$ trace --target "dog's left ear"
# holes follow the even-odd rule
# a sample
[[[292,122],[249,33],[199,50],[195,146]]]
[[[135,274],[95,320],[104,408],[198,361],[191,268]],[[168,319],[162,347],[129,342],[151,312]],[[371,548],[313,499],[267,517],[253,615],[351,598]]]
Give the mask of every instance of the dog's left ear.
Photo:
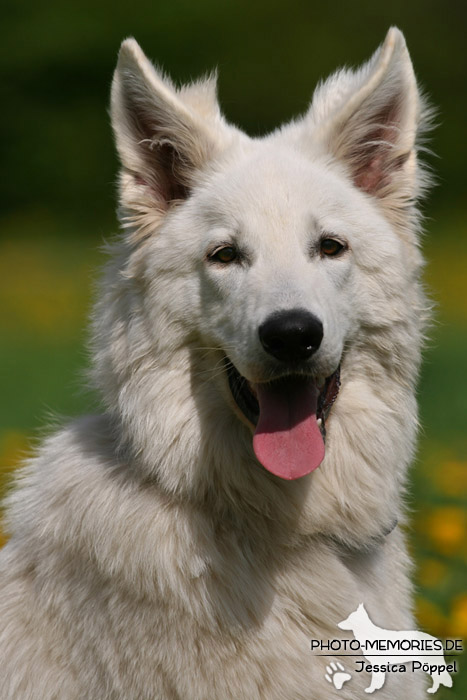
[[[305,120],[314,144],[343,164],[356,186],[368,194],[378,198],[395,213],[401,214],[408,204],[416,199],[425,183],[423,173],[417,168],[416,149],[416,137],[425,119],[426,113],[417,86],[412,65],[403,34],[396,28],[391,27],[382,46],[366,64],[356,72],[343,70],[338,72],[317,88],[308,114]]]
[[[120,181],[120,217],[123,223],[138,228],[156,223],[172,204],[186,198],[197,175],[225,148],[231,131],[222,118],[217,102],[215,79],[212,78],[178,89],[153,66],[134,39],[127,39],[121,46],[112,86],[111,101],[111,115],[117,149],[122,165]]]

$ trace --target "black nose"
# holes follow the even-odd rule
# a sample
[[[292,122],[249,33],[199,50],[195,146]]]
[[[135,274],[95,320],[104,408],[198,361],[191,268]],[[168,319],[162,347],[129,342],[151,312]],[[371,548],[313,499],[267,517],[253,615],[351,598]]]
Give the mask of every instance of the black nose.
[[[267,353],[282,361],[296,361],[308,359],[320,346],[323,336],[323,326],[321,321],[308,311],[301,309],[292,309],[273,313],[266,320],[259,328],[259,335],[261,343]]]

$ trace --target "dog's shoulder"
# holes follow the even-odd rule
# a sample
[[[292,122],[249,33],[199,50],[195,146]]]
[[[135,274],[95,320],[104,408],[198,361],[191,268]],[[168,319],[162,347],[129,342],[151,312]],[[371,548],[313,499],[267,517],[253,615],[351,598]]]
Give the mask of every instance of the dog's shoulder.
[[[15,486],[5,501],[5,527],[10,539],[9,548],[21,550],[22,556],[37,558],[38,552],[50,547],[52,543],[66,545],[77,535],[76,528],[82,525],[86,512],[101,493],[107,494],[118,485],[118,461],[116,457],[116,442],[113,436],[110,421],[106,415],[90,415],[74,420],[45,439],[32,458],[16,471]]]

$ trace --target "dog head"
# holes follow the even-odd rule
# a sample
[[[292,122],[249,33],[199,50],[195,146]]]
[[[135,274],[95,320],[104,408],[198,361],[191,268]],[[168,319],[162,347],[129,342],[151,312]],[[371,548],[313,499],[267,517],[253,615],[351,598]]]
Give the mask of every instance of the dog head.
[[[111,118],[121,162],[119,216],[124,231],[103,286],[94,321],[95,377],[132,450],[169,490],[202,491],[215,481],[225,491],[234,481],[236,494],[258,483],[251,500],[257,508],[258,495],[277,483],[284,492],[289,481],[313,472],[313,517],[332,530],[348,516],[349,529],[373,533],[388,527],[397,515],[397,494],[413,449],[416,427],[414,392],[426,306],[418,279],[422,262],[417,243],[417,200],[427,181],[417,161],[417,136],[427,119],[402,33],[391,28],[381,49],[358,71],[340,71],[317,88],[307,114],[263,138],[251,138],[225,121],[219,109],[213,78],[178,89],[151,64],[133,39],[123,42],[112,88]],[[251,447],[260,463],[282,480],[274,480],[257,464]],[[216,465],[216,480],[207,465]]]

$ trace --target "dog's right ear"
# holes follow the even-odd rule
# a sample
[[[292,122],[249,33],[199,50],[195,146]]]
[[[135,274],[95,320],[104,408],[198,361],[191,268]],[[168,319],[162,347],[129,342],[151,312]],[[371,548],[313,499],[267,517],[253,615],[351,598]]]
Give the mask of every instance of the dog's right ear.
[[[111,119],[122,167],[120,182],[120,217],[123,224],[141,229],[156,221],[155,214],[161,215],[174,203],[186,198],[197,174],[225,148],[229,134],[229,129],[221,116],[216,96],[215,78],[210,78],[178,90],[154,68],[134,39],[127,39],[122,44],[113,80],[111,96]]]

